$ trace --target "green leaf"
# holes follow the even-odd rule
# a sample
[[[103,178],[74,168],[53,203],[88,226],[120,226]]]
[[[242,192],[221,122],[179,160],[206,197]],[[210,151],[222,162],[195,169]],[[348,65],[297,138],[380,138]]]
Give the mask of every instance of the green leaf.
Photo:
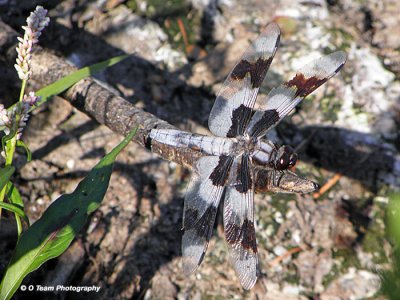
[[[389,194],[389,202],[387,208],[386,214],[387,220],[387,224],[386,228],[388,236],[393,243],[393,251],[391,257],[390,268],[383,270],[379,273],[380,279],[380,293],[385,296],[386,299],[399,299],[400,289],[400,192]]]
[[[50,205],[41,218],[22,234],[17,244],[16,248],[0,285],[0,299],[10,299],[18,288],[25,276],[39,267],[45,262],[50,259],[58,256],[66,250],[76,235],[85,224],[89,215],[98,208],[102,201],[108,187],[114,161],[119,152],[127,145],[136,132],[135,128],[124,140],[100,161],[78,185],[73,194],[65,194],[61,196]]]
[[[21,140],[17,140],[16,146],[19,147],[21,147],[25,149],[27,156],[27,161],[30,162],[32,157],[31,154],[31,152],[27,145]]]
[[[40,101],[34,106],[37,107],[41,105],[47,101],[51,97],[57,95],[63,92],[79,81],[98,72],[119,62],[123,60],[130,55],[121,55],[90,66],[82,68],[71,74],[66,76],[55,82],[43,88],[36,92],[36,95],[42,97]],[[35,108],[33,106],[30,111],[31,111]]]
[[[17,205],[12,203],[0,202],[0,207],[3,208],[7,209],[7,210],[11,211],[16,214],[20,217],[23,218],[26,223],[29,224],[29,220],[24,211],[21,207]]]
[[[400,248],[400,193],[393,193],[389,195],[389,203],[387,209],[387,230],[389,235],[393,240],[398,248],[399,246]]]
[[[7,191],[6,189],[7,196],[11,203],[13,203],[21,207],[24,207],[24,204],[21,197],[19,192],[16,187],[15,187],[11,181],[9,181],[7,185]]]
[[[11,181],[9,181],[6,190],[7,196],[10,202],[17,205],[23,209],[24,208],[24,204],[18,190],[13,184]],[[15,213],[16,222],[17,224],[18,236],[20,236],[23,230],[22,225],[20,218],[17,213],[16,215]],[[27,221],[27,225],[30,226],[29,221],[29,219],[24,220]]]
[[[0,191],[4,188],[9,181],[10,177],[11,177],[15,170],[15,167],[11,166],[7,166],[3,168],[0,168]]]

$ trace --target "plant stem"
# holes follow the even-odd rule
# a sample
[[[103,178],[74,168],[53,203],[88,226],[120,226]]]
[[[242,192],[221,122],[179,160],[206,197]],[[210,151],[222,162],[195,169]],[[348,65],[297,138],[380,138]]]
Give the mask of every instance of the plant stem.
[[[7,166],[12,164],[12,162],[15,150],[17,138],[17,134],[19,123],[21,116],[22,103],[25,92],[25,91],[27,80],[23,80],[22,82],[20,95],[19,100],[17,104],[17,106],[15,118],[15,123],[16,129],[14,137],[6,144],[9,144],[8,147],[6,145],[6,161],[5,165]]]
[[[27,80],[23,80],[22,82],[20,94],[19,102],[22,102],[24,96],[26,84],[27,82]]]
[[[2,190],[0,192],[0,202],[3,202],[5,194],[6,188],[6,186],[4,186]],[[1,207],[0,209],[0,218],[1,216]]]
[[[4,149],[6,156],[5,166],[13,165],[12,164],[13,158],[16,146],[17,140],[18,128],[21,115],[22,103],[23,97],[24,97],[27,80],[23,80],[22,82],[20,94],[19,101],[17,105],[15,116],[15,121],[14,125],[16,128],[14,135],[11,139],[6,142],[5,149]],[[0,192],[0,202],[4,201],[6,186],[4,186],[4,187]],[[0,209],[0,217],[1,215],[1,207]]]

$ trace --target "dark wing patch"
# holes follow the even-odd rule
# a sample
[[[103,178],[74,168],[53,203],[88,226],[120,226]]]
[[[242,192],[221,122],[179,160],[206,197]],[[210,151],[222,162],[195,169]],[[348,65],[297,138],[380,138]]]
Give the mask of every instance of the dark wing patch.
[[[214,222],[217,210],[212,204],[206,210],[202,216],[199,216],[199,211],[194,209],[188,208],[185,212],[184,226],[184,230],[195,229],[198,236],[205,238],[212,234],[208,231],[210,230],[209,224]]]
[[[315,76],[309,77],[311,78],[307,78],[301,73],[297,73],[294,78],[293,78],[285,84],[289,87],[294,87],[296,90],[294,97],[300,97],[304,98],[305,97],[324,83],[329,79],[327,78],[322,78],[322,79]]]
[[[328,55],[324,56],[311,62],[299,70],[293,78],[280,86],[271,90],[265,100],[261,103],[259,108],[254,114],[249,124],[247,131],[249,135],[258,137],[262,136],[270,129],[275,126],[301,101],[308,95],[336,74],[343,66],[346,60],[346,54],[342,51],[338,51]]]
[[[252,124],[252,129],[250,133],[250,135],[254,137],[258,137],[263,135],[262,133],[267,129],[272,127],[280,121],[280,117],[278,111],[274,109],[270,109],[263,112],[260,119],[253,126]]]
[[[242,226],[242,233],[243,235],[242,246],[249,251],[251,251],[255,253],[257,253],[257,246],[255,234],[254,222],[247,219],[246,218]]]
[[[241,245],[245,250],[250,251],[257,254],[257,246],[256,242],[254,224],[247,219],[245,219],[241,227],[240,227],[233,223],[228,223],[225,229],[225,236],[228,243],[232,245]]]
[[[226,189],[224,204],[224,228],[226,240],[229,246],[230,258],[240,282],[245,289],[251,289],[257,280],[258,263],[257,248],[254,225],[254,204],[253,175],[250,166],[249,158],[247,157],[237,158],[232,166],[231,183]]]
[[[214,186],[225,186],[229,176],[229,172],[233,162],[233,158],[229,156],[225,156],[223,155],[219,157],[218,165],[214,168],[214,169],[210,175],[210,179]]]
[[[229,157],[204,156],[199,159],[193,172],[185,198],[184,208],[183,227],[184,232],[182,240],[182,249],[183,269],[185,274],[189,274],[196,270],[200,264],[204,256],[211,236],[220,199],[221,199],[229,173],[233,158],[229,162]]]
[[[272,62],[273,57],[269,57],[266,61],[262,58],[258,58],[256,62],[252,63],[246,60],[241,60],[235,67],[231,72],[230,77],[234,80],[242,80],[248,73],[250,77],[251,87],[254,88],[258,88],[260,87],[267,72]]]
[[[235,186],[237,191],[241,193],[247,193],[253,187],[252,176],[250,169],[251,169],[250,164],[250,159],[248,155],[242,155],[240,164],[238,164],[237,175]]]
[[[252,116],[252,110],[255,104],[259,88],[264,78],[271,63],[279,43],[280,30],[277,24],[271,23],[266,28],[244,53],[241,59],[229,74],[217,96],[216,100],[209,116],[209,128],[214,135],[224,137],[232,137],[243,134],[246,127]],[[237,116],[242,114],[244,110],[246,114],[238,119]]]
[[[243,124],[248,122],[248,120],[250,120],[254,110],[242,104],[238,108],[233,111],[232,116],[232,124],[226,136],[229,137],[235,137],[239,135],[243,135]]]

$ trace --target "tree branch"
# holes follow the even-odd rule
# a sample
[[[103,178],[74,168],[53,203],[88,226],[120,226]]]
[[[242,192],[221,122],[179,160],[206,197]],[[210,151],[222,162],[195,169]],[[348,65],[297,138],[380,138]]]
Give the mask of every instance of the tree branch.
[[[105,125],[115,132],[125,136],[133,127],[139,127],[138,131],[134,139],[138,143],[143,146],[150,148],[150,145],[146,145],[147,136],[151,129],[156,128],[160,128],[177,129],[165,121],[161,120],[155,116],[136,107],[123,98],[114,94],[100,85],[92,78],[87,78],[79,82],[62,94],[60,96],[84,113],[90,116],[101,124]],[[63,59],[40,47],[35,47],[32,57],[32,79],[37,83],[39,87],[44,87],[68,75],[77,70]],[[189,149],[181,149],[182,151],[173,151],[164,145],[153,140],[151,150],[165,159],[173,161],[186,167],[192,167],[194,159],[199,158],[199,153]],[[12,65],[15,60],[16,54],[15,50],[18,34],[11,28],[0,20],[0,55],[6,58],[8,64]]]

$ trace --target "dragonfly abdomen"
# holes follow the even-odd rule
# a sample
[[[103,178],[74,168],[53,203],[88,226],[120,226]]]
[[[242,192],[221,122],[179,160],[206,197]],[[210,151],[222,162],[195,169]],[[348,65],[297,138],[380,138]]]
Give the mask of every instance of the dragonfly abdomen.
[[[233,149],[235,144],[233,140],[229,138],[218,137],[214,136],[207,136],[198,134],[194,134],[187,132],[178,130],[168,129],[153,129],[150,133],[149,137],[161,143],[180,148],[189,148],[196,151],[206,154],[213,155],[230,155],[234,152]]]

